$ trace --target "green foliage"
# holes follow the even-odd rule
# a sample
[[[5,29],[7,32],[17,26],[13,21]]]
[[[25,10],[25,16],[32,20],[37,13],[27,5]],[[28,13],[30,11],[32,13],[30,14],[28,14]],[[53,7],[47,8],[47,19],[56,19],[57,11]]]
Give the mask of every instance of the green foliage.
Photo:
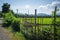
[[[0,10],[0,17],[2,17],[2,12]]]
[[[14,14],[13,10],[8,9],[10,8],[10,4],[6,3],[4,3],[2,7],[2,11],[3,19],[3,27],[7,27],[12,26],[13,31],[15,31],[17,32],[18,31],[19,33],[20,29],[20,23],[17,19],[16,21],[17,18],[14,16]]]
[[[40,26],[38,25],[36,26],[36,34],[35,34],[35,27],[33,26],[33,28],[32,27],[30,28],[29,26],[26,30],[25,27],[21,24],[21,26],[22,28],[21,29],[23,30],[23,33],[25,31],[25,32],[28,36],[27,37],[31,38],[33,40],[35,39],[36,40],[38,38],[38,40],[54,40],[54,25],[46,25],[46,26],[45,25],[42,25]],[[54,18],[36,18],[37,20],[36,20],[36,24],[53,24],[52,22],[53,22],[53,20]],[[57,25],[56,25],[56,30],[58,31],[56,33],[58,36],[56,36],[57,37],[57,40],[60,40],[59,36],[60,36],[60,18],[56,17],[56,23]],[[27,18],[26,21],[30,23],[34,23],[34,18]],[[25,18],[19,18],[21,23],[23,23],[24,21],[23,21]],[[38,29],[39,29],[39,32],[38,32]],[[34,38],[37,37],[36,39]],[[40,27],[38,28],[38,27]],[[31,31],[33,31],[31,32]],[[41,32],[41,31],[43,31]],[[43,19],[43,20],[42,20]],[[41,22],[42,21],[42,22]],[[27,30],[28,29],[28,30]],[[39,37],[38,37],[39,36]]]
[[[3,19],[4,17],[3,22],[3,27],[7,27],[12,26],[12,30],[15,32],[19,32],[20,30],[20,23],[18,19],[13,15],[13,11],[9,11],[9,12],[5,14],[3,12]]]
[[[3,27],[9,27],[11,24],[14,18],[14,17],[11,12],[4,14],[3,12],[3,19],[4,17],[3,22]]]
[[[10,4],[6,3],[4,3],[2,7],[2,13],[4,13],[9,12]]]
[[[11,28],[12,26],[13,32],[20,32],[20,22],[21,21],[17,20],[17,18],[13,20],[12,24]]]
[[[9,20],[4,20],[3,25],[3,27],[9,27],[11,25],[11,21]]]

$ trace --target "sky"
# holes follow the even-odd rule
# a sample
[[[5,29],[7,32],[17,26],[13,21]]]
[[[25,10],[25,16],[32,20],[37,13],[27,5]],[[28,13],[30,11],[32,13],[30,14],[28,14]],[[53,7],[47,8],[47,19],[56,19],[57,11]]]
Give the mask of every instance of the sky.
[[[17,13],[17,9],[18,9],[18,13],[23,13],[23,14],[27,13],[27,15],[29,10],[29,14],[34,14],[34,10],[37,9],[37,13],[42,13],[49,14],[50,15],[54,9],[55,6],[59,7],[57,8],[60,9],[60,0],[0,0],[0,12],[2,9],[1,5],[2,7],[3,3],[9,3],[10,5],[10,9],[14,11],[16,13]],[[60,12],[59,10],[58,12]]]

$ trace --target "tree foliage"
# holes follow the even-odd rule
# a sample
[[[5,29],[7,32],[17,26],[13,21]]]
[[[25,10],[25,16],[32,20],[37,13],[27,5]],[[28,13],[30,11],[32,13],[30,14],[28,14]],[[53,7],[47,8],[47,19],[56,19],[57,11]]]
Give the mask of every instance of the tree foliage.
[[[13,10],[8,9],[10,8],[10,4],[6,3],[4,3],[2,7],[2,11],[3,19],[3,27],[10,27],[11,26],[13,30],[13,31],[17,32],[20,31],[20,22],[17,20],[15,19],[17,19],[14,15],[14,14]]]
[[[6,3],[4,3],[2,7],[2,13],[9,12],[10,4]]]

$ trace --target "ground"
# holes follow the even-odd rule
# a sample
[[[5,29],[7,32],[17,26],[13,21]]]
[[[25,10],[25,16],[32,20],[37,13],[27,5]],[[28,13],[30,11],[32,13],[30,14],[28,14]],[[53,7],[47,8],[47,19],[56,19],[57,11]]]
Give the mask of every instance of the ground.
[[[6,30],[2,27],[0,25],[0,40],[11,40],[11,33]]]
[[[2,21],[0,17],[0,40],[25,40],[25,39],[22,33],[20,31],[18,34],[18,32],[14,34],[14,33],[3,27],[2,26]]]

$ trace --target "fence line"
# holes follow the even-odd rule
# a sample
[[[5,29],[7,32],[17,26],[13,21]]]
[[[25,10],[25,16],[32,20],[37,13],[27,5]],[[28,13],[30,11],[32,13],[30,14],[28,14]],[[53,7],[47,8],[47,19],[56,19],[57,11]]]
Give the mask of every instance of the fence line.
[[[60,24],[56,24],[56,16],[50,17],[47,18],[54,18],[54,23],[50,24],[47,24],[47,21],[44,25],[43,20],[43,18],[41,16],[40,19],[38,17],[38,23],[36,23],[37,19],[36,21],[37,15],[37,9],[35,9],[35,15],[34,20],[33,19],[32,21],[33,17],[29,17],[29,19],[31,20],[28,20],[28,17],[24,17],[25,23],[24,21],[21,23],[23,26],[22,30],[21,30],[23,34],[24,34],[27,39],[28,40],[28,39],[33,40],[56,40],[57,39],[56,36],[57,30],[55,30],[57,26],[58,28],[60,25]],[[47,31],[44,31],[45,29],[44,30],[45,26],[49,28]],[[54,30],[54,33],[51,31]],[[33,23],[32,24],[33,21],[35,22]],[[31,22],[27,22],[29,21],[30,21]],[[56,13],[56,12],[55,11],[55,13]],[[55,14],[54,13],[54,15],[55,15]],[[48,19],[48,21],[49,21],[49,20]],[[22,24],[23,23],[25,24]],[[39,23],[40,23],[40,24],[39,25]],[[29,28],[29,26],[30,26],[30,27]],[[60,36],[60,35],[59,34],[59,36]],[[54,37],[53,38],[53,36],[54,36]]]

